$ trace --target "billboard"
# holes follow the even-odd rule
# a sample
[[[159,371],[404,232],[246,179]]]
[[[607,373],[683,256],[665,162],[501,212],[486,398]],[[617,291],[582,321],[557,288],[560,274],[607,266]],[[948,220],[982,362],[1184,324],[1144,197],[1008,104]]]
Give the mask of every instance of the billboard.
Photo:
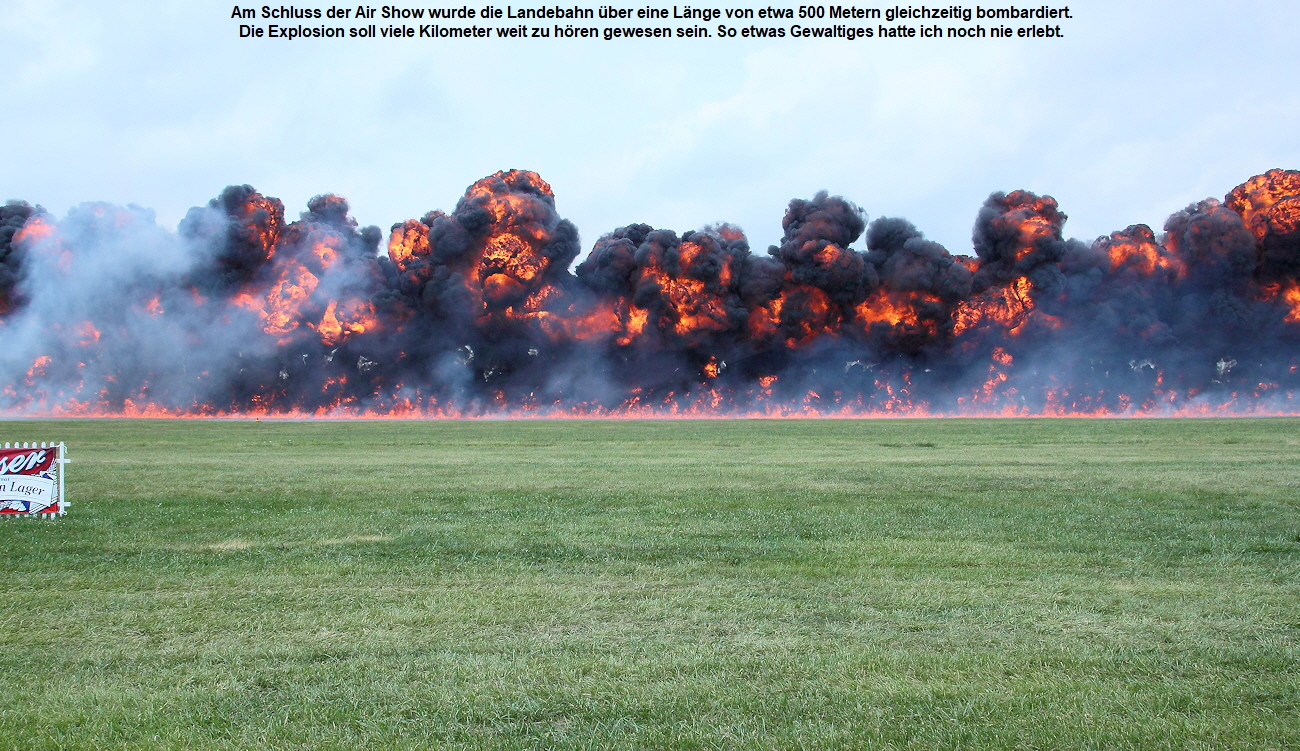
[[[64,515],[68,505],[64,498],[63,465],[67,462],[65,445],[41,443],[6,444],[0,451],[0,515]]]

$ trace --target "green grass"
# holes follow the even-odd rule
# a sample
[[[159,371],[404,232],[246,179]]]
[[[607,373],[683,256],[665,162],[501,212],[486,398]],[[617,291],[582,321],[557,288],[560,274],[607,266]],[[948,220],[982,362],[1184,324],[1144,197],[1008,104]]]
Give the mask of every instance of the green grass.
[[[0,524],[0,748],[918,748],[1300,748],[1300,420],[1270,420],[1045,420],[617,422],[398,422],[88,421],[3,423],[5,441],[67,440],[70,514],[59,521],[13,520]]]

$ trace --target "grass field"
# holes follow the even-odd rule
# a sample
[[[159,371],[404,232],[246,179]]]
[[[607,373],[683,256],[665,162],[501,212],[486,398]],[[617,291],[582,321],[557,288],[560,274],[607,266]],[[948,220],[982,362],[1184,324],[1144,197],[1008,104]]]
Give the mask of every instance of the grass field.
[[[327,422],[141,421],[4,422],[4,441],[67,440],[70,514],[59,521],[13,520],[0,524],[0,748],[609,748],[1300,748],[1300,419],[1251,420],[1039,420],[628,422]]]

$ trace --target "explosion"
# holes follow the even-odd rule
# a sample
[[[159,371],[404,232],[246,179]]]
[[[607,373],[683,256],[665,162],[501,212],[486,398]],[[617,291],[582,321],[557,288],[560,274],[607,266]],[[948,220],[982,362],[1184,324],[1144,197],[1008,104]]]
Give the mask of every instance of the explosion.
[[[188,214],[175,233],[159,229],[148,211],[85,203],[60,220],[23,201],[0,208],[0,325],[7,345],[0,356],[0,412],[26,416],[731,416],[1295,414],[1300,369],[1300,172],[1275,169],[1177,212],[1158,233],[1140,223],[1087,243],[1064,236],[1066,217],[1054,199],[1021,190],[992,194],[976,214],[970,255],[954,255],[902,218],[869,218],[851,201],[824,193],[789,203],[780,244],[755,254],[740,228],[724,224],[681,233],[633,223],[599,237],[581,263],[578,230],[558,214],[552,188],[532,171],[499,172],[471,184],[454,208],[395,223],[388,233],[358,225],[341,196],[317,195],[297,220],[287,221],[281,201],[235,185]]]

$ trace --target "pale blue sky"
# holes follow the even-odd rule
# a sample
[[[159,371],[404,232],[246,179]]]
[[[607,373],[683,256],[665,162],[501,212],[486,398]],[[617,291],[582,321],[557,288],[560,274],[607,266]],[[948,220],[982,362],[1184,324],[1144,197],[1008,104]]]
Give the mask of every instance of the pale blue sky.
[[[905,216],[955,253],[970,254],[970,228],[981,201],[992,191],[1022,188],[1054,195],[1070,218],[1066,234],[1086,239],[1142,221],[1158,229],[1169,213],[1272,167],[1300,168],[1300,88],[1295,82],[1300,5],[1288,0],[1244,3],[1074,1],[1066,40],[866,40],[437,41],[433,40],[239,40],[230,2],[0,0],[4,151],[0,198],[26,199],[61,215],[77,202],[99,200],[151,207],[166,227],[231,183],[248,183],[283,200],[291,218],[318,192],[345,195],[360,223],[387,227],[435,208],[450,210],[470,182],[499,169],[536,169],[555,189],[559,213],[578,224],[585,254],[601,234],[634,221],[682,231],[721,221],[739,224],[759,253],[778,240],[786,203],[824,189],[852,200],[874,216]]]

